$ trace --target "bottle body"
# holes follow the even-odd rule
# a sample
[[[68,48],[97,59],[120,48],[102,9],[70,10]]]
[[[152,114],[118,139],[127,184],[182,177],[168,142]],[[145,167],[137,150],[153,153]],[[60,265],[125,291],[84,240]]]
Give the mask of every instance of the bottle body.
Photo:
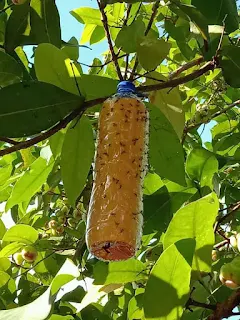
[[[102,108],[99,119],[99,129],[94,172],[94,182],[91,196],[87,221],[87,228],[86,239],[89,250],[94,256],[101,260],[108,261],[112,261],[125,260],[134,256],[140,244],[143,220],[142,189],[143,180],[146,172],[147,162],[148,134],[148,112],[143,102],[136,96],[131,93],[129,94],[118,94],[105,101]]]

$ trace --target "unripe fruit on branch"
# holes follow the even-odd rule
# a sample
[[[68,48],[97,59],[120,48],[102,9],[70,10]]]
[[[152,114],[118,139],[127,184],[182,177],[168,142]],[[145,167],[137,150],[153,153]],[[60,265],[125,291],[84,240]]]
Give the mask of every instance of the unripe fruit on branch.
[[[77,209],[74,209],[73,213],[73,217],[77,220],[81,220],[82,216],[82,214],[80,210],[76,208]]]
[[[87,225],[86,240],[89,251],[100,260],[109,261],[125,260],[134,256],[140,244],[142,225],[143,220],[142,213],[143,209],[142,200],[142,190],[143,180],[146,172],[148,143],[148,127],[149,117],[148,112],[144,104],[141,100],[135,93],[135,88],[133,84],[124,81],[119,84],[117,94],[105,101],[101,110],[99,120],[99,129],[97,147],[95,158],[94,181],[89,207],[87,219]]]
[[[66,205],[64,206],[60,209],[61,214],[64,215],[68,214],[69,210],[67,206]]]
[[[50,220],[48,224],[48,227],[51,229],[56,229],[58,226],[58,222],[55,220]]]
[[[219,277],[221,282],[226,286],[232,289],[238,289],[236,288],[240,287],[240,257],[236,257],[236,258],[231,261],[231,262],[224,265],[221,268]]]
[[[214,261],[214,262],[218,260],[218,257],[219,255],[217,250],[212,250],[212,261]]]
[[[30,263],[34,262],[36,260],[38,253],[36,249],[32,246],[25,246],[22,250],[22,252],[21,253],[24,260]]]
[[[238,248],[238,243],[237,239],[235,235],[233,235],[229,238],[231,246],[236,249]]]
[[[18,252],[13,255],[13,259],[17,265],[21,266],[24,260],[21,253],[19,252]]]
[[[238,251],[240,251],[240,236],[239,232],[236,236],[237,244]]]
[[[27,0],[12,0],[12,3],[15,5],[21,5],[27,2]]]
[[[77,223],[77,221],[73,218],[69,218],[67,221],[68,225],[73,228],[76,227]]]
[[[64,233],[64,227],[63,226],[59,226],[56,230],[57,234],[60,235]]]

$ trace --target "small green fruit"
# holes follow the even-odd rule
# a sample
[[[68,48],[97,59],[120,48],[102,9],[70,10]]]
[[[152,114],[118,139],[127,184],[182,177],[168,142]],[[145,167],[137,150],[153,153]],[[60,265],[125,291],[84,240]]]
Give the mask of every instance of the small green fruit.
[[[57,235],[60,235],[64,233],[64,227],[62,226],[60,226],[56,229]]]
[[[76,227],[77,223],[77,221],[73,218],[69,218],[67,221],[68,225],[73,228]]]
[[[77,221],[81,220],[82,216],[82,214],[80,210],[78,209],[74,209],[73,213],[73,217],[77,220],[79,220]]]
[[[59,216],[58,218],[58,222],[59,224],[63,224],[64,223],[66,219],[65,216]]]
[[[58,236],[57,230],[55,229],[51,229],[51,232],[52,236]]]
[[[51,219],[48,223],[48,227],[51,229],[56,229],[58,226],[58,222],[57,221],[52,219],[52,221]]]
[[[231,246],[236,249],[238,248],[238,242],[240,241],[238,241],[236,236],[234,235],[233,235],[229,238]]]
[[[217,250],[212,250],[212,261],[214,261],[214,262],[218,260],[218,255],[219,257],[218,252]]]
[[[239,232],[236,236],[237,248],[239,252],[240,250],[240,236]]]
[[[22,252],[21,253],[24,260],[30,263],[34,262],[36,260],[38,253],[36,249],[32,246],[25,246],[22,250]]]
[[[60,209],[62,215],[64,215],[68,214],[69,210],[67,206],[66,205],[64,206]]]
[[[24,260],[22,256],[21,252],[18,252],[13,255],[13,259],[17,265],[21,266]]]
[[[238,289],[236,288],[240,287],[240,257],[236,257],[236,258],[231,261],[231,262],[224,265],[221,268],[219,277],[221,282],[226,286],[232,289]]]

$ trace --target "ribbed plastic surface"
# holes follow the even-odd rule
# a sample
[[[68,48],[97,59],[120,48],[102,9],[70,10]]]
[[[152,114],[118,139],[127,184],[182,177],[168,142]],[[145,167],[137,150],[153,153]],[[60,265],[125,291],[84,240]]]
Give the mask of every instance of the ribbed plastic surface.
[[[118,94],[112,98],[105,101],[100,114],[98,140],[97,149],[95,159],[95,166],[94,183],[90,203],[87,224],[87,230],[86,239],[89,250],[93,255],[102,260],[111,261],[124,260],[134,256],[140,244],[143,219],[142,214],[142,183],[145,175],[147,162],[148,128],[148,113],[143,102],[137,96],[133,96],[135,89],[134,85],[128,82],[121,82],[118,87]],[[125,95],[129,92],[129,96]]]

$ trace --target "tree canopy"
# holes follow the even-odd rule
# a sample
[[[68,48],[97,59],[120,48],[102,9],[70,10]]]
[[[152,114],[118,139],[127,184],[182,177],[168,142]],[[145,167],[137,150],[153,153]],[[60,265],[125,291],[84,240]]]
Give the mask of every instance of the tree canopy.
[[[0,232],[0,319],[37,320],[107,319],[134,320],[171,320],[222,319],[238,313],[240,301],[240,127],[239,115],[240,93],[240,72],[239,15],[236,0],[175,0],[149,1],[94,0],[97,7],[86,7],[72,8],[71,16],[85,27],[77,40],[74,36],[67,42],[62,40],[59,12],[55,0],[0,0],[0,197],[1,207]],[[150,125],[148,171],[143,184],[143,233],[140,247],[135,258],[118,262],[103,262],[90,255],[85,242],[86,219],[93,182],[93,165],[99,114],[103,102],[116,93],[117,84],[122,80],[133,81],[150,113]],[[79,60],[79,50],[93,50],[102,40],[108,44],[108,50],[101,56],[96,56],[90,66]],[[32,57],[26,54],[27,45],[33,45]],[[72,284],[62,294],[62,287],[73,280]]]

